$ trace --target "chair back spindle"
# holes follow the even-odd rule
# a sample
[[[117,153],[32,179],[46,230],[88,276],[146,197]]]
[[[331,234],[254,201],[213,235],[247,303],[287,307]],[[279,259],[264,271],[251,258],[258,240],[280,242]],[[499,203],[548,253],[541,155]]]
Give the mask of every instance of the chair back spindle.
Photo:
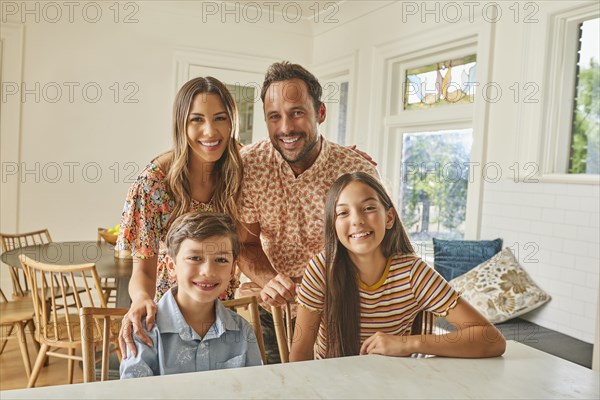
[[[253,328],[257,341],[263,363],[266,365],[266,355],[262,330],[260,322],[258,300],[253,296],[248,296],[246,297],[224,301],[222,303],[226,308],[239,313],[250,323]],[[247,312],[240,312],[242,310],[247,310]]]
[[[44,229],[35,231],[17,234],[6,234],[0,233],[0,241],[2,248],[2,252],[5,252],[24,247],[34,245],[51,243],[52,239],[49,233],[48,229]],[[30,291],[27,279],[24,272],[16,266],[9,266],[9,271],[13,287],[13,297],[25,297]]]
[[[280,359],[283,364],[289,362],[289,354],[292,346],[293,338],[293,327],[291,314],[292,302],[287,302],[283,307],[271,307],[275,332],[279,351]],[[281,310],[285,308],[285,313]]]
[[[38,262],[24,255],[20,255],[20,260],[29,282],[34,311],[34,319],[36,327],[36,340],[42,344],[27,387],[33,387],[43,364],[47,356],[54,356],[69,359],[68,372],[69,384],[73,379],[73,360],[82,360],[81,356],[75,356],[75,350],[81,348],[81,331],[79,315],[80,310],[85,306],[93,307],[98,306],[106,308],[106,302],[101,290],[100,279],[93,263],[74,265],[57,265]],[[68,349],[67,355],[49,349],[51,348]],[[67,296],[74,298],[72,304],[67,304]],[[59,284],[49,284],[55,282]]]
[[[94,382],[96,379],[96,364],[101,360],[101,366],[100,381],[108,380],[109,362],[109,356],[112,352],[116,352],[120,364],[122,356],[117,343],[117,339],[123,317],[129,310],[125,308],[110,308],[82,307],[80,310],[80,320],[82,343],[83,371],[84,382]],[[101,338],[102,350],[100,360],[95,359],[96,352],[95,345],[99,342],[98,338]]]

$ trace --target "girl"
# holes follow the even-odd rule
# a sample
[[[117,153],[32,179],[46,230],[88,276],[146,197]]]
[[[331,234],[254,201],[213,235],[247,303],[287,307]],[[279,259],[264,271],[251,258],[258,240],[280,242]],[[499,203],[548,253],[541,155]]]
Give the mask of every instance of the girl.
[[[173,149],[155,158],[143,171],[129,190],[122,215],[121,229],[116,247],[117,250],[130,250],[134,259],[132,276],[129,285],[129,293],[133,303],[124,319],[119,338],[121,349],[125,350],[124,334],[133,355],[136,351],[131,339],[131,324],[148,345],[153,345],[141,328],[141,318],[147,314],[146,327],[151,330],[156,310],[155,302],[176,282],[169,273],[165,260],[166,250],[164,243],[169,226],[179,216],[189,212],[213,211],[226,212],[236,221],[238,216],[237,204],[243,173],[242,163],[238,150],[238,113],[234,99],[223,84],[217,79],[210,77],[199,77],[186,82],[176,95],[173,111]],[[234,278],[221,298],[232,298],[238,280]]]
[[[416,353],[455,357],[491,357],[503,354],[506,343],[500,332],[456,293],[446,281],[416,255],[390,198],[381,184],[368,174],[358,172],[341,176],[332,186],[327,196],[325,210],[325,241],[328,245],[327,251],[314,257],[305,272],[298,295],[299,309],[295,328],[300,330],[292,347],[290,361],[313,359],[313,346],[317,359],[365,354],[378,354],[394,356],[407,356]],[[409,335],[415,317],[422,309],[444,317],[458,330],[445,335]]]

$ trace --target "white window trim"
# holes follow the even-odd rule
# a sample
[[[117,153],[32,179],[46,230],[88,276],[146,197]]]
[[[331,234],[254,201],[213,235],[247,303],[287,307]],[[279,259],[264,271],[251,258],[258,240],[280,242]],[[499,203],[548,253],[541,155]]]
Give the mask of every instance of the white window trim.
[[[524,30],[523,63],[523,74],[526,82],[540,81],[536,77],[542,76],[543,88],[542,102],[537,109],[532,109],[530,113],[518,115],[518,130],[521,134],[517,141],[519,160],[524,163],[537,159],[539,166],[539,181],[550,183],[600,184],[600,175],[584,174],[569,174],[565,172],[569,156],[568,150],[571,136],[573,109],[573,97],[563,95],[575,92],[575,76],[577,57],[577,49],[575,45],[578,33],[577,27],[582,21],[599,16],[597,4],[571,5],[567,8],[549,10],[540,20],[548,24],[547,28],[528,26]],[[539,43],[545,43],[546,57],[542,58],[534,49],[539,48]]]
[[[357,74],[358,54],[355,52],[349,55],[340,57],[334,60],[312,66],[311,71],[319,80],[324,90],[323,96],[327,95],[325,85],[330,82],[334,82],[349,81],[347,112],[346,131],[346,144],[351,144],[356,143],[356,135],[354,131],[356,114],[355,111],[355,96],[357,85]],[[337,142],[337,137],[328,139]],[[328,115],[326,120],[330,118]]]
[[[22,83],[24,44],[24,24],[8,22],[3,22],[0,31],[0,74],[3,82]],[[20,97],[11,96],[2,105],[2,134],[0,159],[3,163],[12,162],[20,166],[21,160],[22,122],[22,105]],[[1,232],[20,232],[20,179],[10,179],[1,183],[0,197],[2,206],[1,211]]]
[[[412,58],[419,61],[415,64],[425,65],[422,60],[439,53],[467,55],[468,51],[477,53],[477,82],[491,82],[493,41],[495,25],[480,21],[460,30],[451,25],[421,33],[417,36],[409,35],[390,43],[386,43],[376,47],[373,54],[373,88],[381,88],[381,96],[374,96],[370,112],[369,131],[373,133],[374,140],[370,141],[369,151],[376,156],[374,149],[380,149],[381,170],[384,180],[393,194],[400,193],[401,178],[398,163],[402,153],[401,142],[395,133],[399,129],[409,132],[417,127],[426,129],[464,128],[468,126],[473,129],[473,140],[470,161],[482,167],[485,162],[485,147],[488,124],[489,103],[482,100],[480,87],[477,91],[474,104],[458,105],[436,108],[436,114],[425,123],[414,110],[393,116],[387,106],[393,84],[392,64],[403,59],[410,65]],[[472,173],[473,179],[469,181],[465,227],[465,239],[480,239],[483,187],[482,174]],[[446,57],[437,58],[434,62]],[[443,128],[439,124],[444,121]]]

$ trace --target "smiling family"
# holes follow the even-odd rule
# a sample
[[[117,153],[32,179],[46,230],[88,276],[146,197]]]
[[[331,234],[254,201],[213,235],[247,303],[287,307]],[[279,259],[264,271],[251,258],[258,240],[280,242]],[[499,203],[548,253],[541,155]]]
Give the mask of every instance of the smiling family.
[[[263,306],[280,306],[295,298],[299,304],[295,325],[297,331],[289,359],[293,361],[364,354],[407,356],[416,353],[455,357],[491,357],[503,354],[506,344],[500,332],[455,292],[445,280],[415,254],[397,212],[368,156],[324,139],[317,130],[326,117],[326,106],[321,102],[322,88],[317,79],[300,65],[283,62],[269,66],[260,94],[270,139],[240,148],[238,141],[238,111],[234,100],[223,84],[213,77],[191,79],[178,91],[173,108],[173,149],[155,158],[130,187],[123,213],[117,249],[132,251],[134,266],[129,288],[132,304],[118,337],[124,356],[120,371],[123,378],[258,365],[262,364],[256,338],[245,320],[222,305],[219,299],[232,299],[238,287],[238,295],[256,295]],[[412,323],[419,312],[425,310],[444,317],[458,329],[449,336],[410,335]],[[268,363],[278,362],[273,337],[266,334]],[[267,311],[261,309],[261,323],[268,334],[274,322]],[[236,266],[251,280],[240,287]]]

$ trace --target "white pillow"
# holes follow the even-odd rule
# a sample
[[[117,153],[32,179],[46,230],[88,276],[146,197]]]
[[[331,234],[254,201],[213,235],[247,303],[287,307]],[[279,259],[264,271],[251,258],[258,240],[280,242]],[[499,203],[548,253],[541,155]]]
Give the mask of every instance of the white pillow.
[[[492,323],[497,324],[519,316],[535,309],[549,301],[551,297],[534,283],[526,272],[519,264],[510,249],[505,248],[490,259],[480,264],[468,272],[454,279],[449,282],[454,289],[462,293],[462,297],[486,317]]]

